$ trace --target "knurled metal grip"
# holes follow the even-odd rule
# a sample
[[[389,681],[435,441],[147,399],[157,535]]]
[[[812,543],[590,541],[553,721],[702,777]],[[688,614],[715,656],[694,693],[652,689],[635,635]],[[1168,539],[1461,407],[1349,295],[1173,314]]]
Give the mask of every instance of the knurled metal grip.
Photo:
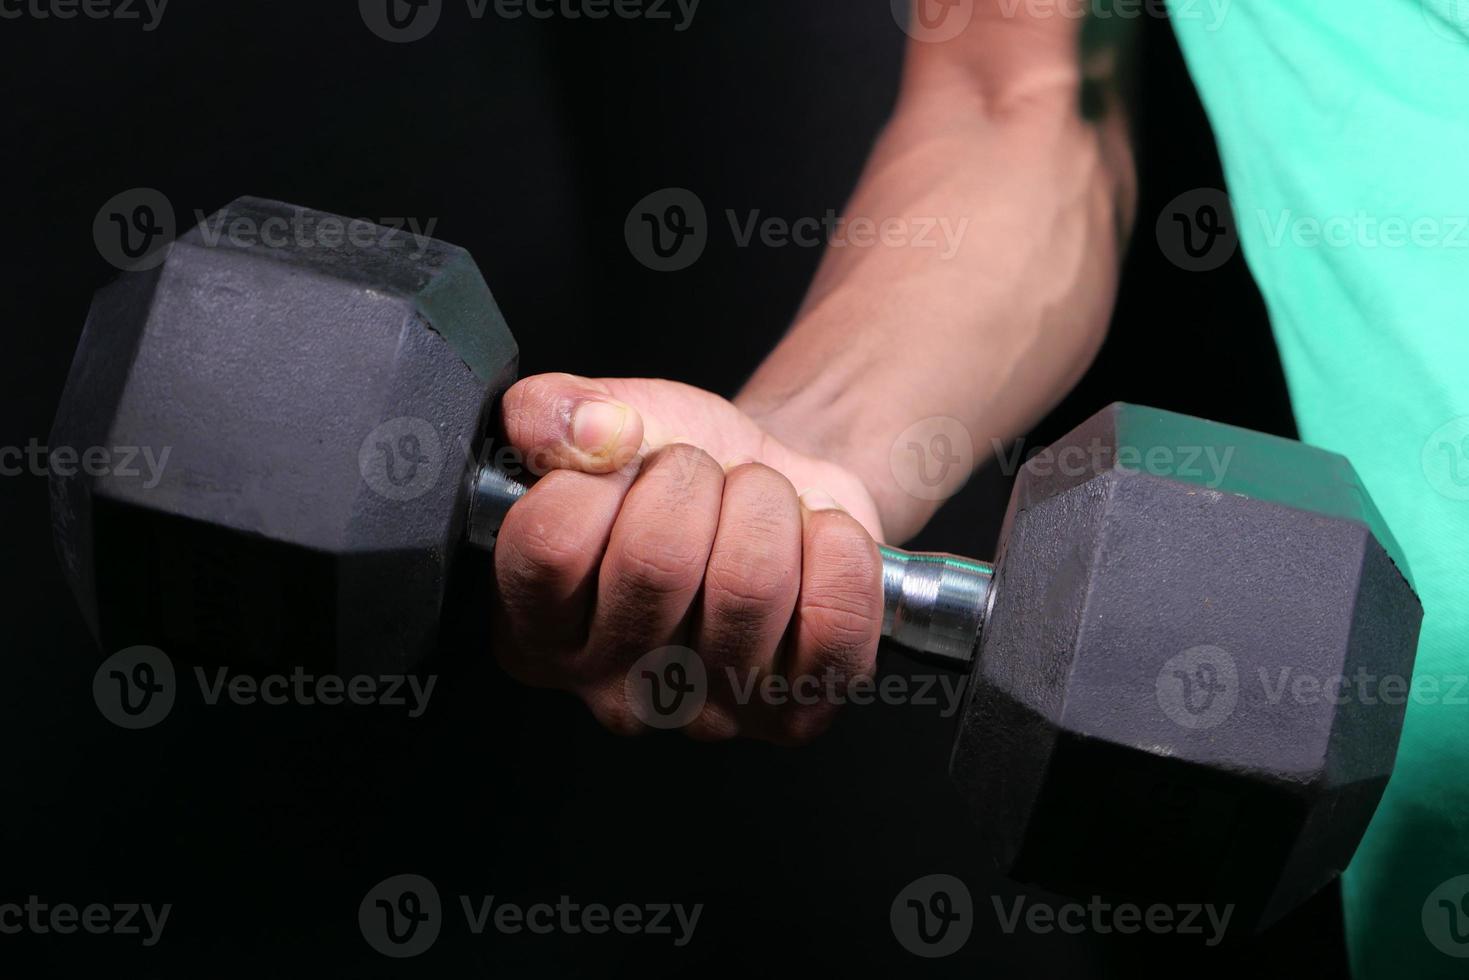
[[[910,552],[882,545],[884,612],[882,634],[912,654],[958,669],[967,668],[973,660],[994,584],[994,567],[988,563],[947,554]]]

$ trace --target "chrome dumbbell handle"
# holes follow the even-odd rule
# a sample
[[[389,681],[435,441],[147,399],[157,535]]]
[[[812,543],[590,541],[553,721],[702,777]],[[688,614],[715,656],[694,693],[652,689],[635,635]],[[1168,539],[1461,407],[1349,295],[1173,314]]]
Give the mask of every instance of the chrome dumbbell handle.
[[[883,635],[911,653],[957,668],[967,668],[975,656],[979,634],[988,611],[994,583],[994,566],[984,562],[942,553],[915,553],[882,545],[884,608]]]

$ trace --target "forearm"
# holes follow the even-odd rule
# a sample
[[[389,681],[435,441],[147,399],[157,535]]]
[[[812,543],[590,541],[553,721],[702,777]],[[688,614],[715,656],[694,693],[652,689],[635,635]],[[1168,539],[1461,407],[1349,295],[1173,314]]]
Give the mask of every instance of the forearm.
[[[917,421],[948,416],[962,423],[981,462],[994,439],[1016,436],[1042,416],[1083,373],[1101,343],[1113,303],[1123,241],[1131,219],[1132,175],[1123,120],[1115,105],[1092,120],[1081,114],[1083,71],[1033,72],[1012,88],[990,89],[961,66],[932,60],[911,69],[904,100],[884,133],[847,211],[847,218],[902,219],[895,227],[914,233],[927,226],[936,242],[830,247],[795,324],[736,400],[782,443],[839,463],[858,474],[877,502],[886,538],[899,542],[923,526],[939,503],[905,493],[889,459],[894,440]]]

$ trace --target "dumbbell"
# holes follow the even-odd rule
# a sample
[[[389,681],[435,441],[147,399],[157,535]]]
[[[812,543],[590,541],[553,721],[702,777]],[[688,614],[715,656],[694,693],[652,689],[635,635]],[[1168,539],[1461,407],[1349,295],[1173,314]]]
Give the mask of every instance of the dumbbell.
[[[1146,407],[1110,405],[1019,468],[996,563],[882,548],[887,644],[968,675],[969,680],[949,767],[997,870],[1064,894],[1233,906],[1232,931],[1250,931],[1276,920],[1331,880],[1351,858],[1391,774],[1404,710],[1393,698],[1295,697],[1294,678],[1411,677],[1421,609],[1400,550],[1349,463],[1340,456],[1278,438]],[[104,649],[143,643],[251,668],[290,663],[350,674],[411,670],[432,647],[455,560],[464,547],[491,549],[501,518],[525,489],[491,441],[494,403],[516,377],[518,350],[472,258],[454,245],[396,239],[385,229],[271,201],[242,197],[178,239],[155,268],[127,273],[97,293],[60,403],[51,446],[149,446],[165,464],[155,484],[114,470],[52,475],[52,516],[59,556],[88,623]],[[240,229],[293,228],[291,235],[235,234]]]

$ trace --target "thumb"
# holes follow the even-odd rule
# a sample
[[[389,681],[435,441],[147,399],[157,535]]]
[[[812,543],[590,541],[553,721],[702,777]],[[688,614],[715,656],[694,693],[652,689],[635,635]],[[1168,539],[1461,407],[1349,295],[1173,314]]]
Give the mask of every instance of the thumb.
[[[503,397],[501,408],[504,431],[508,442],[523,454],[529,468],[538,475],[554,469],[569,469],[589,473],[610,473],[628,464],[636,457],[643,441],[643,419],[634,408],[612,397],[602,382],[566,374],[544,374],[523,379],[511,387]]]

